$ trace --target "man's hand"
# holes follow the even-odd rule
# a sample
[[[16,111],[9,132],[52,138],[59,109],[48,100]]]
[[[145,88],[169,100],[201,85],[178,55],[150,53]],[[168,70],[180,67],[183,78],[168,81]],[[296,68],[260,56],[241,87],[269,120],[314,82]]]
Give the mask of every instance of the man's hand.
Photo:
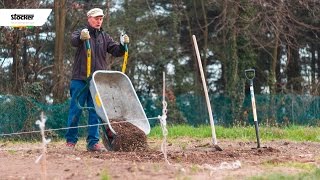
[[[84,29],[81,31],[80,38],[82,40],[86,40],[90,39],[90,37],[88,29]]]
[[[120,38],[120,42],[124,47],[124,44],[129,44],[129,36],[128,38],[127,34],[121,34]]]

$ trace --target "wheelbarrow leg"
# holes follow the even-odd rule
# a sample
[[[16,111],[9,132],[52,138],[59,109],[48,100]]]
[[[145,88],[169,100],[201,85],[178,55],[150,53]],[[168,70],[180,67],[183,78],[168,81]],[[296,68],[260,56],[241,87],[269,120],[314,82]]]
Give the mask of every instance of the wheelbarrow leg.
[[[101,126],[102,130],[102,140],[103,144],[108,151],[113,151],[113,143],[115,139],[115,135],[116,136],[109,128],[108,125],[103,125]],[[99,120],[102,123],[104,123],[100,117]]]

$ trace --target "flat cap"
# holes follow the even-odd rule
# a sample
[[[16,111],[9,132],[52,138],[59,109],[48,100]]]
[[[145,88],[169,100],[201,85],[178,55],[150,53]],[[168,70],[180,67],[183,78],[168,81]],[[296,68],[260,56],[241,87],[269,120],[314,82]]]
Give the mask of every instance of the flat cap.
[[[102,9],[98,8],[94,8],[92,9],[87,12],[87,16],[90,17],[104,16],[103,11]]]

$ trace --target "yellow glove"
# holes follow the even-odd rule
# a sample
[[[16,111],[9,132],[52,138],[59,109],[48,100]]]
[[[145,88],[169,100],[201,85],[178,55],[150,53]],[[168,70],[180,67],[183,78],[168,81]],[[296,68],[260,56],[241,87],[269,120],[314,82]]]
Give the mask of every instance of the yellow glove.
[[[80,38],[82,40],[86,40],[90,39],[90,35],[88,29],[84,29],[81,31]]]
[[[129,38],[127,34],[122,34],[120,37],[120,42],[124,47],[124,44],[129,44]]]

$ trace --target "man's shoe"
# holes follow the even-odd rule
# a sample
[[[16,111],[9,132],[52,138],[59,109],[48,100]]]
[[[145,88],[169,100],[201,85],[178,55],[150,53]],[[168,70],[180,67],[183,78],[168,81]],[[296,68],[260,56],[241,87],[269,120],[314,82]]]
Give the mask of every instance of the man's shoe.
[[[105,152],[108,150],[99,144],[97,143],[95,144],[94,145],[89,147],[90,146],[87,146],[87,150],[89,151],[96,152]]]
[[[67,150],[73,151],[74,149],[75,151],[75,146],[76,144],[71,142],[67,142],[65,146]]]

